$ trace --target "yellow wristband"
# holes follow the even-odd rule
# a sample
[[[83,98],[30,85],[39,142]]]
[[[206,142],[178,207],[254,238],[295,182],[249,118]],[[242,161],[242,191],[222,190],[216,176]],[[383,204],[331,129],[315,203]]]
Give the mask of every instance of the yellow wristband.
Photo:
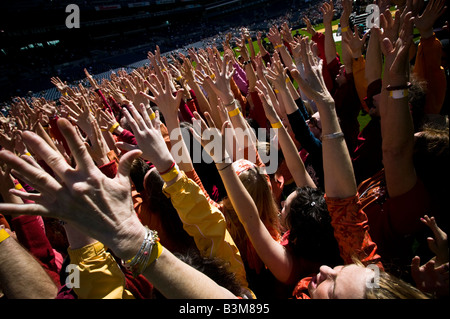
[[[347,26],[348,27],[341,28],[341,31],[342,33],[348,31],[349,27]]]
[[[284,45],[280,44],[276,46],[273,48],[277,49],[282,47]]]
[[[160,257],[160,254],[161,256],[163,250],[163,246],[161,245],[159,241],[157,241],[152,248],[152,252],[151,253],[150,258],[146,266],[147,267]]]
[[[109,130],[109,132],[113,133],[117,127],[119,127],[120,124],[116,122],[116,123],[111,126]]]
[[[272,128],[276,128],[277,129],[283,127],[283,123],[282,125],[281,121],[279,121],[276,123],[271,124]]]
[[[166,182],[172,181],[174,179],[178,176],[179,172],[177,167],[175,165],[170,171],[160,176]]]
[[[27,152],[25,153],[24,154],[24,155],[31,156],[32,156],[31,153]]]
[[[275,89],[274,90],[274,91],[277,95],[279,92],[279,90]]]
[[[10,236],[6,231],[5,229],[0,229],[0,243],[4,241],[6,239],[10,237]]]
[[[179,81],[184,78],[181,76],[180,76],[175,79],[178,81]]]
[[[154,112],[149,115],[150,120],[154,120],[156,117],[156,113]]]
[[[14,186],[16,190],[20,190],[24,188],[23,187],[20,183],[16,183],[18,184],[14,184],[16,185]]]
[[[240,114],[240,109],[238,108],[235,109],[229,112],[228,113],[230,117],[233,117],[239,114]]]
[[[408,89],[404,89],[402,90],[397,90],[389,91],[389,97],[393,98],[394,99],[401,99],[409,96],[409,91]]]

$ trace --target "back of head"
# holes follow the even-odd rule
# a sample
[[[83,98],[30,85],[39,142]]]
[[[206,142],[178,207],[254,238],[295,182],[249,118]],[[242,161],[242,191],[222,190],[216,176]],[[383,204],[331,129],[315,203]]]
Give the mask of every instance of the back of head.
[[[278,208],[272,195],[272,193],[268,183],[265,177],[259,173],[257,167],[251,167],[239,173],[239,178],[255,203],[257,209],[261,220],[272,235],[278,234],[280,232],[280,228],[278,216]],[[248,237],[245,230],[238,217],[229,199],[225,198],[222,203],[223,203],[225,216],[227,221],[228,229],[233,239],[241,252],[244,259],[246,258],[247,243]]]
[[[240,284],[234,272],[231,272],[229,268],[229,263],[228,263],[217,257],[207,257],[203,256],[196,250],[189,250],[182,254],[178,253],[173,254],[182,261],[209,277],[219,285],[225,288],[231,292],[236,296],[240,296],[243,292]]]
[[[309,260],[331,266],[342,264],[338,244],[334,236],[334,231],[331,222],[331,218],[325,201],[324,194],[321,190],[307,187],[300,187],[295,190],[296,196],[292,199],[289,210],[285,218],[287,228],[289,229],[289,245],[293,252],[298,256]]]
[[[420,133],[416,134],[414,155],[413,156],[415,169],[418,177],[424,184],[431,198],[433,207],[433,213],[443,215],[441,216],[446,219],[439,222],[443,225],[447,225],[448,217],[446,216],[449,208],[447,198],[449,190],[448,181],[450,177],[448,164],[449,160],[449,133],[448,124],[446,126],[426,125]]]
[[[139,158],[136,158],[132,163],[130,172],[130,176],[133,183],[135,187],[136,191],[141,192],[144,190],[144,178],[146,174],[150,168],[150,165],[146,163],[143,159]]]
[[[171,242],[176,243],[177,247],[171,247],[171,251],[183,251],[191,247],[195,247],[195,243],[192,237],[184,230],[182,221],[180,219],[176,210],[173,206],[171,200],[163,192],[164,181],[160,176],[156,169],[152,169],[147,174],[144,180],[144,190],[142,194],[146,199],[144,202],[147,206],[151,214],[157,214],[165,234],[160,234],[161,238],[162,236],[169,237]]]

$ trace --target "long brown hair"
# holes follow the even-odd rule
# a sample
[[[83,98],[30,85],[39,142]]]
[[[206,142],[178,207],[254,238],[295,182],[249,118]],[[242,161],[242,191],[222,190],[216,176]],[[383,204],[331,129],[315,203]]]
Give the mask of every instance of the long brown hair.
[[[272,194],[271,189],[266,178],[258,172],[257,167],[253,167],[239,174],[239,177],[244,186],[253,200],[256,206],[261,220],[274,238],[280,233],[280,224],[278,216],[279,210]],[[247,252],[247,241],[248,237],[243,226],[240,221],[229,199],[225,198],[222,202],[224,209],[224,214],[226,218],[229,232],[239,249],[244,260]]]

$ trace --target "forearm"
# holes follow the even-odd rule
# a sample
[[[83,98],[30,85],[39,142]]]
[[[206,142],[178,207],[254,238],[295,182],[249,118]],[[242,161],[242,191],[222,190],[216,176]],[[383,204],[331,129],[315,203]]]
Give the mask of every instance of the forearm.
[[[157,261],[152,263],[144,272],[143,274],[153,285],[157,289],[167,298],[172,299],[235,299],[236,297],[231,292],[220,286],[207,276],[186,264],[177,258],[165,248]]]
[[[5,295],[10,299],[55,299],[58,288],[38,262],[18,243],[12,237],[8,237],[0,243],[0,285]]]
[[[170,151],[172,155],[176,161],[180,169],[186,172],[192,171],[194,168],[190,156],[183,138],[178,118],[175,116],[166,118],[166,123],[172,147]]]
[[[365,74],[366,79],[368,84],[369,84],[376,80],[381,79],[382,73],[383,58],[379,39],[378,32],[371,32],[370,36],[366,55]]]
[[[335,133],[341,132],[341,130],[335,108],[334,101],[326,100],[328,101],[316,101],[318,106],[322,125],[322,141],[323,165],[325,180],[325,192],[328,197],[337,198],[346,198],[355,195],[357,190],[352,163],[344,137],[330,138],[325,138],[328,136],[334,136]]]
[[[211,111],[211,107],[207,99],[199,85],[194,81],[194,83],[190,83],[190,85],[196,96],[197,101],[199,109],[199,110],[202,114],[205,112],[209,112]]]
[[[414,167],[413,159],[414,143],[414,127],[410,110],[407,98],[399,99],[394,99],[387,96],[387,110],[383,111],[381,118],[382,146],[383,158],[383,164],[385,171],[387,188],[390,196],[393,197],[403,194],[414,186],[417,179]],[[388,95],[384,88],[384,94]]]
[[[313,188],[317,188],[315,184],[306,170],[304,164],[294,143],[284,127],[277,129],[278,142],[279,141],[287,166],[293,177],[297,187],[301,187],[308,186]]]
[[[228,164],[216,164],[230,200],[250,240],[258,255],[275,276],[278,279],[283,282],[288,279],[292,265],[290,256],[280,244],[274,240],[260,218],[255,204],[235,172]]]
[[[336,58],[336,53],[337,53],[336,49],[336,45],[333,37],[333,33],[331,23],[325,25],[325,53],[326,62],[329,63],[334,59]]]

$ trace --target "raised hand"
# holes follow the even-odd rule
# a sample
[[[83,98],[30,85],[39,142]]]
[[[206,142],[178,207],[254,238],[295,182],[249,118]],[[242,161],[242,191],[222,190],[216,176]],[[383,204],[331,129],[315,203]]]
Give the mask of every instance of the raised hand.
[[[228,154],[226,150],[225,136],[226,132],[225,131],[229,124],[229,121],[225,121],[221,129],[217,128],[211,118],[206,114],[204,115],[210,123],[209,127],[206,123],[197,112],[194,112],[194,116],[196,120],[194,123],[194,127],[191,131],[194,137],[200,142],[204,149],[211,157],[215,163],[220,163],[231,162],[230,156]]]
[[[366,32],[361,38],[359,34],[358,27],[354,25],[354,33],[350,32],[345,32],[343,35],[343,40],[348,44],[353,58],[359,58],[362,54],[362,49],[366,41],[368,35],[370,31]]]
[[[428,244],[430,249],[436,256],[436,261],[435,268],[441,265],[449,262],[449,255],[448,238],[446,233],[442,231],[442,229],[438,226],[434,217],[430,217],[426,215],[420,220],[431,229],[434,235],[434,238],[432,237],[427,238]]]
[[[235,70],[232,64],[230,56],[225,55],[222,61],[219,61],[215,58],[212,62],[212,66],[214,73],[214,80],[210,77],[206,77],[205,80],[222,100],[226,106],[234,100],[234,96],[231,89],[230,81],[235,71]],[[219,66],[219,62],[222,64]]]
[[[59,119],[58,125],[70,148],[76,165],[75,169],[71,167],[59,153],[51,148],[43,139],[31,132],[24,132],[22,135],[26,144],[35,153],[46,162],[61,182],[42,170],[7,151],[0,151],[0,161],[12,168],[14,173],[39,192],[37,195],[18,191],[12,193],[22,198],[34,200],[35,204],[20,205],[6,204],[0,204],[2,211],[8,214],[38,215],[57,218],[74,224],[77,228],[108,246],[121,258],[126,260],[134,256],[137,252],[146,232],[134,212],[131,195],[129,173],[132,161],[141,153],[136,151],[127,153],[121,158],[117,176],[113,179],[109,179],[96,167],[83,142],[78,136],[72,124],[64,119]]]
[[[449,264],[448,262],[440,266],[439,267],[435,266],[435,260],[431,259],[428,262],[421,266],[420,265],[421,262],[420,257],[417,256],[413,258],[411,265],[411,274],[415,283],[416,283],[417,288],[424,292],[434,294],[438,297],[448,297],[449,293]]]
[[[155,121],[156,119],[151,120],[150,115],[151,110],[147,109],[142,103],[139,107],[139,111],[131,103],[128,107],[123,109],[123,113],[129,123],[138,144],[139,149],[142,151],[142,157],[154,164],[158,171],[166,171],[173,163],[173,157],[168,149],[160,130],[160,126]]]
[[[97,82],[90,74],[86,68],[85,67],[84,72],[88,80],[92,87],[92,88],[97,89],[99,89],[99,86]]]
[[[163,82],[160,82],[156,76],[152,76],[150,80],[151,82],[146,81],[153,95],[153,97],[143,92],[139,93],[154,103],[157,104],[162,113],[165,118],[170,119],[168,118],[176,119],[178,115],[178,111],[183,95],[183,90],[178,90],[175,97],[172,91],[168,72],[163,72]]]
[[[405,85],[409,78],[409,72],[408,59],[409,49],[413,41],[413,21],[411,12],[408,12],[405,17],[405,20],[402,26],[398,37],[394,42],[388,38],[384,38],[381,46],[383,53],[386,57],[385,62],[385,68],[389,73],[389,84],[394,86],[401,85]]]
[[[323,21],[324,25],[331,24],[335,13],[334,7],[333,0],[328,1],[330,2],[326,2],[320,7],[320,11],[322,12],[323,17]]]
[[[75,123],[88,135],[90,135],[92,131],[92,122],[96,120],[91,110],[92,105],[88,98],[83,96],[76,99],[78,100],[65,98],[63,97],[60,99],[61,103],[67,110],[69,114],[71,120]]]
[[[425,9],[421,15],[417,14],[414,18],[414,22],[421,35],[421,37],[426,38],[432,36],[433,32],[433,27],[437,19],[444,13],[447,8],[445,5],[446,1],[444,0],[430,0],[427,5]]]
[[[316,45],[311,42],[307,38],[303,38],[300,43],[300,51],[304,68],[304,77],[300,76],[298,69],[294,68],[290,69],[290,73],[295,79],[303,92],[309,99],[318,102],[334,102],[331,95],[327,89],[322,74],[322,69],[323,63],[314,52],[316,51],[310,47]]]
[[[306,16],[302,18],[303,22],[306,24],[306,28],[301,29],[305,31],[307,32],[312,36],[314,36],[316,33],[316,31],[312,25],[308,17]]]

